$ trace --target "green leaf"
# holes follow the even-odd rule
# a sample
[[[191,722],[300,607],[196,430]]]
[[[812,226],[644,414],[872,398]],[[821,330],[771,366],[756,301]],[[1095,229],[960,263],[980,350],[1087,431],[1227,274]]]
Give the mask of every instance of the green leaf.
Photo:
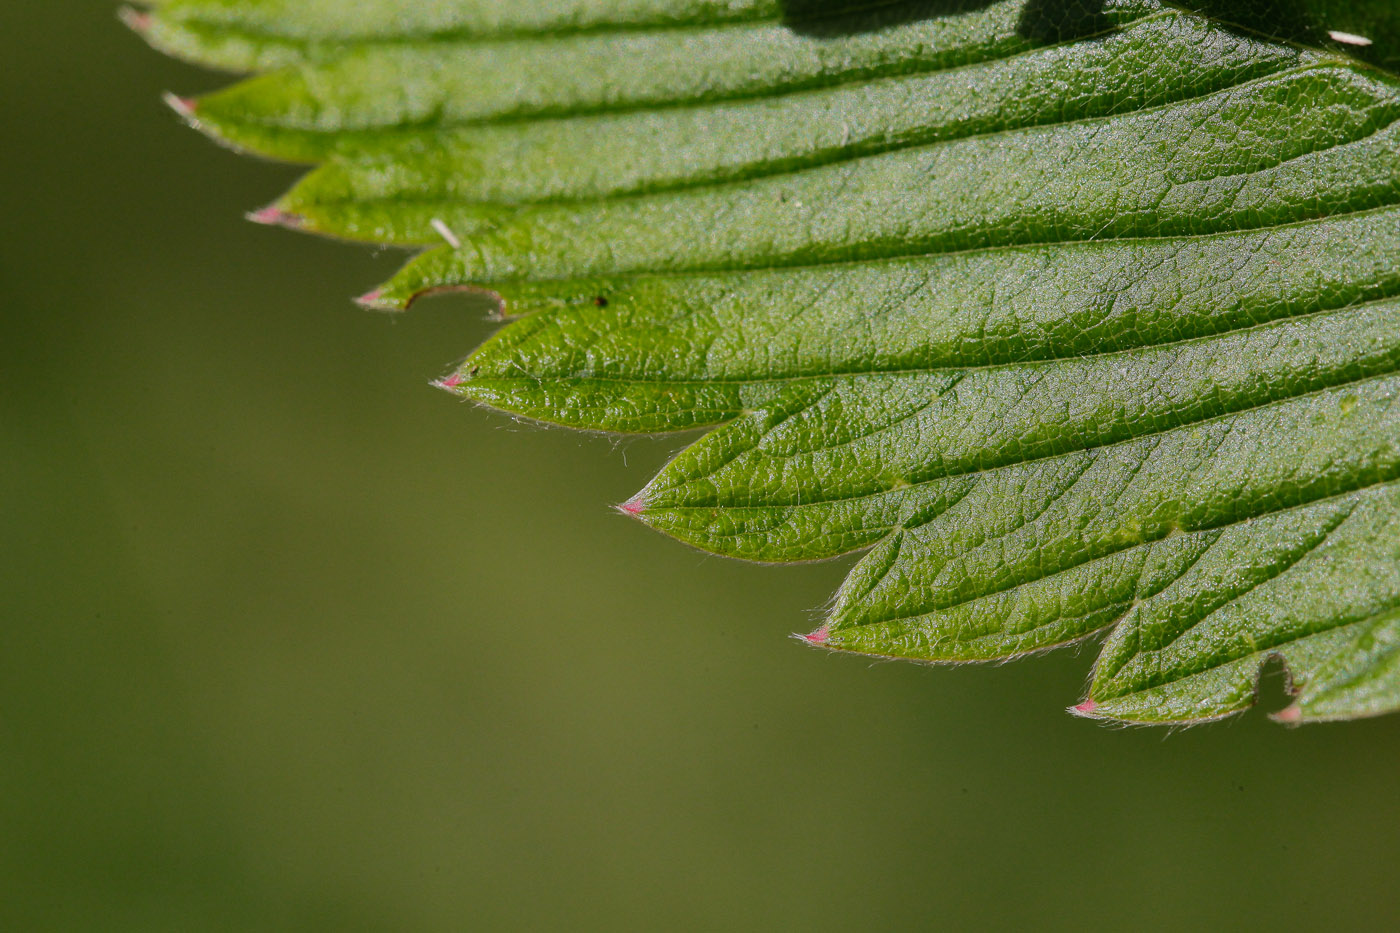
[[[1002,660],[1107,633],[1081,715],[1131,722],[1191,723],[1252,705],[1261,666],[1281,657],[1297,697],[1282,721],[1348,718],[1400,709],[1400,81],[1400,14],[1389,1],[1063,0],[783,3],[772,0],[372,0],[167,0],[127,19],[159,46],[206,64],[259,72],[207,98],[176,103],[196,126],[238,149],[317,166],[258,219],[354,240],[427,248],[362,303],[392,310],[444,289],[484,292],[511,321],[440,384],[456,394],[529,419],[612,433],[710,429],[621,510],[703,550],[756,561],[813,560],[864,551],[811,643],[842,651],[931,662]]]

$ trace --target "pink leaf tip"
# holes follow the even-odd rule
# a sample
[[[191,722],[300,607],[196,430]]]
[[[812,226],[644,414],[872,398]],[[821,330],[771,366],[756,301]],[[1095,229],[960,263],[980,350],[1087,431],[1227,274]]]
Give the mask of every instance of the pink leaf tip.
[[[460,372],[454,372],[453,374],[435,383],[438,387],[449,390],[454,389],[465,381],[465,377]]]
[[[616,507],[618,511],[630,516],[635,517],[639,516],[643,511],[645,507],[645,503],[640,497],[636,497]]]
[[[302,225],[303,219],[298,215],[284,211],[275,206],[271,206],[249,213],[247,219],[258,224],[298,228]]]
[[[1276,721],[1285,724],[1297,724],[1301,722],[1303,717],[1301,707],[1295,704],[1284,709],[1274,714],[1272,718]]]
[[[1093,714],[1098,707],[1097,702],[1090,698],[1075,706],[1073,708],[1076,713],[1087,716]]]
[[[194,98],[181,97],[172,93],[165,93],[163,97],[164,102],[181,117],[187,120],[194,120],[197,102]]]
[[[824,625],[809,634],[801,635],[798,637],[809,645],[820,646],[826,645],[830,638],[830,632],[828,626]]]
[[[149,12],[129,7],[123,7],[118,12],[119,19],[135,32],[143,34],[149,31],[153,22],[153,18]]]

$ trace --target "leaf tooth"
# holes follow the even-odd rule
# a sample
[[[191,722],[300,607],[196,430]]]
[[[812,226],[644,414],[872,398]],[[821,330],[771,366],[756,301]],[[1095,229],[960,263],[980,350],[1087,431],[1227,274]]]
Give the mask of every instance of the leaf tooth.
[[[278,226],[294,230],[301,230],[307,226],[306,218],[299,214],[285,210],[274,204],[245,214],[246,219],[254,223],[269,226]]]
[[[467,381],[467,376],[459,370],[454,372],[442,379],[435,381],[433,385],[442,389],[459,394],[458,387]]]
[[[614,507],[619,512],[630,517],[641,519],[646,508],[646,501],[641,493],[623,503]]]
[[[405,311],[421,299],[443,294],[464,294],[484,299],[492,305],[486,315],[488,320],[503,321],[508,319],[506,300],[498,288],[464,282],[427,283],[420,280],[416,283],[397,276],[389,282],[355,299],[356,303],[371,310],[392,311]]]
[[[197,125],[197,116],[198,102],[196,98],[179,96],[171,92],[162,93],[162,101],[181,117],[192,125]]]
[[[123,6],[117,10],[118,19],[125,25],[143,38],[147,38],[154,24],[154,18],[150,11],[143,10],[128,6]]]
[[[1070,712],[1075,715],[1085,718],[1101,718],[1096,712],[1098,705],[1096,701],[1092,698],[1086,698],[1084,701],[1070,708]]]
[[[374,289],[354,299],[355,303],[370,310],[398,312],[407,310],[420,298],[430,294],[434,294],[441,290],[449,290],[449,287],[425,289],[416,292],[409,290],[395,288],[394,283],[390,282]]]
[[[388,302],[383,299],[383,290],[376,288],[353,299],[354,303],[368,310],[396,311],[405,309],[404,307],[392,302]]]

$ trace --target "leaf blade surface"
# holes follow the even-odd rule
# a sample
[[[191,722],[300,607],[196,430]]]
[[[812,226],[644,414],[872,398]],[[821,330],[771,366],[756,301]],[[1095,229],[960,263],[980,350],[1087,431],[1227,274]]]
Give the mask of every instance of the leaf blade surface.
[[[1260,666],[1281,656],[1298,693],[1284,720],[1345,718],[1400,709],[1400,83],[1389,72],[1397,19],[1386,5],[1294,4],[1288,17],[1261,3],[1037,2],[857,4],[801,11],[766,0],[633,0],[626,4],[377,1],[354,8],[303,0],[165,0],[141,24],[154,41],[210,64],[270,70],[193,104],[192,121],[237,148],[318,165],[265,217],[345,239],[427,248],[366,302],[393,309],[440,290],[484,289],[513,320],[441,383],[458,394],[525,417],[590,430],[648,433],[710,428],[622,510],[702,550],[757,561],[811,560],[864,551],[812,642],[837,650],[942,663],[1003,659],[1108,633],[1081,715],[1135,722],[1191,722],[1225,716],[1251,705]]]

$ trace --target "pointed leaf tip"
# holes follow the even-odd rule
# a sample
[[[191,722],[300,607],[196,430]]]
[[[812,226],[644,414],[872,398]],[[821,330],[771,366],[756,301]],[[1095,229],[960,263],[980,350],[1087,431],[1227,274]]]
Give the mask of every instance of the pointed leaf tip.
[[[183,119],[190,120],[195,119],[197,104],[196,98],[182,97],[170,92],[162,94],[162,100]]]
[[[1273,714],[1271,718],[1275,721],[1283,724],[1294,725],[1299,724],[1302,720],[1302,711],[1299,705],[1295,704]]]
[[[368,310],[391,312],[405,311],[406,305],[392,298],[386,298],[383,290],[375,289],[353,299],[356,304]]]
[[[636,497],[615,507],[621,513],[634,517],[639,517],[645,508],[645,503],[640,497]]]
[[[465,381],[465,377],[459,372],[454,373],[443,379],[436,382],[435,385],[446,390],[451,390],[455,389]]]
[[[827,644],[830,638],[830,632],[828,626],[824,625],[814,631],[807,634],[797,636],[803,641],[810,645],[817,646],[823,646]]]
[[[153,17],[149,12],[130,7],[123,7],[118,10],[118,17],[121,22],[138,34],[144,35],[150,31],[153,21]]]
[[[1072,708],[1075,713],[1082,716],[1092,716],[1098,708],[1097,702],[1091,698],[1077,705]]]
[[[271,226],[280,226],[292,229],[299,229],[304,223],[304,219],[299,215],[284,211],[275,206],[269,206],[247,214],[246,218],[255,223]]]

